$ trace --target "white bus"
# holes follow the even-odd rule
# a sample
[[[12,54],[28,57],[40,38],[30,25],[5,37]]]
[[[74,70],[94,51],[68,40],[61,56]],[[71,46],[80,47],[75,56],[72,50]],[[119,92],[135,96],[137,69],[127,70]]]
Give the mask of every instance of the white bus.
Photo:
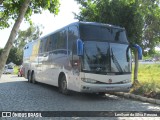
[[[67,94],[71,91],[83,92],[88,93],[96,93],[103,94],[107,92],[116,92],[129,91],[132,85],[131,80],[131,52],[128,41],[126,36],[125,29],[120,27],[106,24],[90,22],[75,22],[43,37],[39,39],[29,43],[24,47],[24,54],[23,61],[24,75],[28,80],[28,82],[34,83],[39,82],[59,87],[59,89],[63,94]]]

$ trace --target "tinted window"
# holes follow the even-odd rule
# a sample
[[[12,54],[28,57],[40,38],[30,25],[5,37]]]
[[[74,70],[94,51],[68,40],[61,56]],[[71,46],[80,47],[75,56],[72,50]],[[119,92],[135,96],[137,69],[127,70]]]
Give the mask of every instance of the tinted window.
[[[51,37],[52,49],[53,50],[57,49],[58,34],[56,33],[54,34],[52,34]]]
[[[106,42],[97,42],[89,41],[85,41],[84,44],[84,49],[83,66],[83,70],[90,71],[96,73],[103,73],[110,72],[110,57],[109,44]]]
[[[118,45],[114,43],[110,43],[111,51],[111,71],[114,72],[131,72],[131,66],[130,62],[127,61],[127,57],[126,54],[128,46],[123,44],[120,44]],[[129,58],[131,58],[131,55],[129,50],[128,54],[129,52]]]
[[[131,52],[126,49],[128,49],[128,45],[124,44],[111,43],[107,42],[88,41],[87,41],[84,41],[84,52],[82,68],[85,72],[86,71],[99,74],[113,73],[120,74],[127,73],[127,74],[131,72]],[[127,57],[129,57],[129,61],[128,62]]]
[[[47,52],[52,50],[52,46],[51,37],[49,35],[46,39],[45,37],[45,41],[44,52]]]
[[[70,28],[69,26],[68,33],[68,49],[71,50],[74,48],[72,47],[77,47],[76,46],[76,42],[79,37],[78,38],[79,34],[77,26],[71,26]],[[75,52],[77,51],[73,51]],[[73,45],[74,43],[74,46]],[[75,48],[74,49],[75,50]]]
[[[86,40],[89,41],[87,40],[91,41],[89,40],[95,41],[93,40],[98,41],[109,41],[113,42],[128,43],[126,36],[125,31],[124,29],[116,28],[114,28],[106,26],[90,25],[85,25],[81,24],[80,27],[80,36],[82,40]]]
[[[43,38],[42,40],[41,38],[40,47],[39,53],[47,52],[46,51],[46,47],[45,47],[47,40],[47,38]]]
[[[67,35],[66,30],[62,31],[61,31],[57,33],[57,49],[66,49],[67,45],[66,42],[67,44]]]

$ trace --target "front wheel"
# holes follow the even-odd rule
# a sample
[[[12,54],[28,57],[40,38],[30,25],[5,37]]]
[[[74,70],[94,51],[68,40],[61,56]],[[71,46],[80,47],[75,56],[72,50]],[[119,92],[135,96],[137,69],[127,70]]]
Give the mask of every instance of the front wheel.
[[[69,94],[69,90],[67,88],[67,84],[66,77],[64,76],[62,76],[60,80],[59,88],[60,92],[66,95],[68,95]]]

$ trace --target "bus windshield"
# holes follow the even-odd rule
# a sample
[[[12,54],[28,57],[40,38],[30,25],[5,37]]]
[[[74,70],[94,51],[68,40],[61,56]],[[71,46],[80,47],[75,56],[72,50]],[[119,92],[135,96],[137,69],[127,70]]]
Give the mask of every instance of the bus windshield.
[[[106,41],[122,43],[128,43],[126,36],[125,30],[121,28],[117,28],[111,27],[104,25],[87,25],[81,24],[80,27],[80,38],[85,41],[87,40],[88,42],[89,40],[96,41]]]
[[[130,73],[131,71],[131,62],[129,61],[127,61],[126,52],[127,52],[128,45],[124,44],[111,43],[105,42],[87,41],[85,41],[84,44],[84,52],[83,61],[82,70],[88,72],[100,74],[105,74],[109,73],[122,74]],[[129,57],[131,57],[130,52],[130,50],[127,54],[129,54]]]

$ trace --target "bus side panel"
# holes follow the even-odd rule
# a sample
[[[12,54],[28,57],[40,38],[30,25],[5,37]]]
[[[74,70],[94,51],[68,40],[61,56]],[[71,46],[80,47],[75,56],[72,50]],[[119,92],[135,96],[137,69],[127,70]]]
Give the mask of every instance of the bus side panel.
[[[78,72],[72,69],[70,72],[69,70],[67,74],[69,75],[67,76],[68,82],[68,89],[79,92],[81,91],[81,78],[85,76],[84,75],[82,72],[78,73],[76,73]]]

